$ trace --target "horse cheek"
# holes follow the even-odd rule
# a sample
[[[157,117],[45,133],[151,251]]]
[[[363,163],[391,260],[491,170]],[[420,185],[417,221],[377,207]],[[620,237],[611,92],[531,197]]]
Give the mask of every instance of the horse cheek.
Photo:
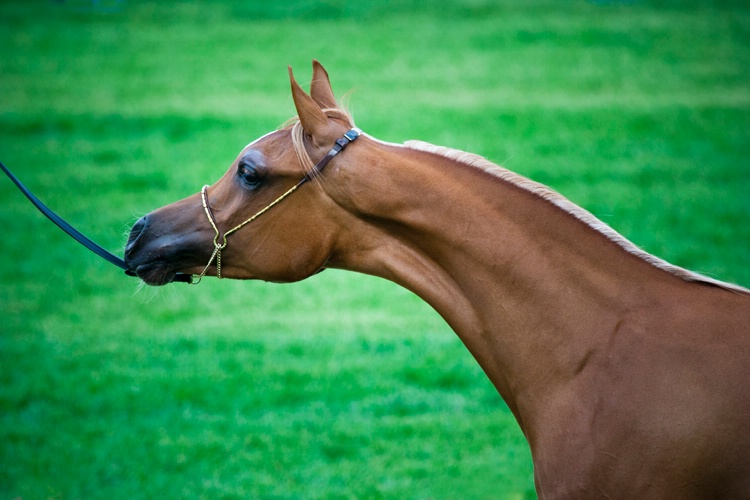
[[[263,238],[250,244],[252,250],[239,257],[244,261],[241,266],[246,268],[251,276],[270,282],[286,283],[300,281],[318,272],[327,262],[330,251],[329,239],[317,231],[299,228],[276,231],[274,238]]]

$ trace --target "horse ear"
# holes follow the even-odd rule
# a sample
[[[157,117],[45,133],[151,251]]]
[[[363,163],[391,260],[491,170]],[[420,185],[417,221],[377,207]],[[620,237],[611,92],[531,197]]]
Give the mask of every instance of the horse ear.
[[[338,105],[332,90],[328,73],[326,71],[319,61],[313,59],[313,76],[311,84],[311,90],[310,94],[314,101],[319,104],[321,108],[337,108]]]
[[[313,137],[323,135],[328,126],[328,120],[320,107],[299,85],[294,78],[291,66],[289,66],[289,71],[293,100],[301,123],[304,130],[313,136]]]

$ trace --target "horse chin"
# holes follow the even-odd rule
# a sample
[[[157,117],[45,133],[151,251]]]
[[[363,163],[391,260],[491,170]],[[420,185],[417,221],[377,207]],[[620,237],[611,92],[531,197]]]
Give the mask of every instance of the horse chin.
[[[167,267],[166,263],[158,261],[140,265],[135,270],[136,276],[142,280],[146,284],[152,286],[162,286],[171,283],[175,276],[176,272],[175,270],[171,270]]]

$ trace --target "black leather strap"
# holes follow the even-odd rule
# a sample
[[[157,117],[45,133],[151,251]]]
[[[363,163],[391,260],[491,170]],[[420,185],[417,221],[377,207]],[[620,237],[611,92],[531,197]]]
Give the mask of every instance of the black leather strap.
[[[0,167],[5,174],[11,179],[18,188],[40,212],[65,232],[88,249],[109,262],[124,270],[126,275],[135,276],[133,272],[129,271],[123,259],[113,254],[91,240],[73,227],[45,205],[21,183],[19,179],[0,161]],[[190,282],[190,275],[178,273],[175,277],[173,281],[179,281]]]
[[[38,210],[70,236],[90,250],[111,263],[127,271],[127,267],[122,259],[109,252],[94,242],[74,228],[45,205],[19,181],[19,179],[0,161],[0,166],[5,173],[16,185],[19,189],[31,202]]]
[[[345,133],[341,138],[337,139],[333,147],[315,166],[312,170],[307,173],[299,183],[302,184],[310,180],[320,173],[335,156],[340,152],[351,142],[355,140],[360,136],[361,132],[359,129],[354,128]]]

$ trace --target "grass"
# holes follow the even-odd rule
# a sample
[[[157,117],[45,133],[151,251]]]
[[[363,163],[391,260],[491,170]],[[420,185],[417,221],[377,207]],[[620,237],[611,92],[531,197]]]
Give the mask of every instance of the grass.
[[[744,2],[525,2],[322,2],[98,2],[2,2],[0,11],[0,157],[53,209],[106,247],[121,252],[128,227],[140,214],[192,193],[221,174],[241,147],[293,115],[285,65],[292,64],[300,81],[308,81],[313,56],[327,66],[339,97],[348,91],[358,125],[376,137],[396,142],[415,138],[475,152],[551,186],[593,212],[641,246],[673,263],[750,286],[750,87],[750,11]],[[534,498],[529,450],[511,415],[467,351],[439,317],[415,296],[385,281],[331,270],[294,286],[207,280],[201,286],[142,289],[49,225],[7,181],[0,181],[1,256],[0,397],[0,498]]]

